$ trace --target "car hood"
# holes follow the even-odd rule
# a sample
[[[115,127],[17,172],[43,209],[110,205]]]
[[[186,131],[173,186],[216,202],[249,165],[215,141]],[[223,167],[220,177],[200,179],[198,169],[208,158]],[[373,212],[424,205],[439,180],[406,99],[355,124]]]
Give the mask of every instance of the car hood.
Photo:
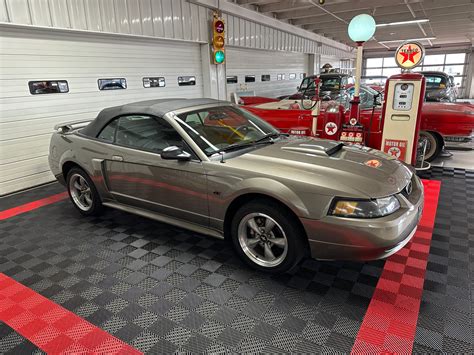
[[[410,169],[399,161],[379,151],[366,147],[344,145],[338,142],[310,137],[288,137],[274,143],[227,161],[232,166],[283,179],[297,181],[302,190],[318,190],[320,194],[376,198],[390,195],[400,192],[408,183],[413,175]]]

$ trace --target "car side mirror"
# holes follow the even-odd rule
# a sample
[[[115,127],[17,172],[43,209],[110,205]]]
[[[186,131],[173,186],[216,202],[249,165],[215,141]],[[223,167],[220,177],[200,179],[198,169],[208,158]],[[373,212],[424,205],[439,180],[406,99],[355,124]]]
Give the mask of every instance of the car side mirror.
[[[185,151],[181,148],[176,146],[169,146],[162,150],[161,157],[162,159],[169,160],[187,161],[191,160],[191,154]]]

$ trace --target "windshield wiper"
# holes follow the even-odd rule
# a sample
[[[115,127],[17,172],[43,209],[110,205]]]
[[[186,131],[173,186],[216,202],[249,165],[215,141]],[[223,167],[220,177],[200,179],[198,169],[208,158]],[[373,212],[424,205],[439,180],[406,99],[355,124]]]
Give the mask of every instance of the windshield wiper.
[[[220,149],[216,151],[212,152],[212,154],[231,151],[263,144],[273,144],[274,142],[273,140],[267,141],[267,139],[272,138],[277,138],[281,136],[290,136],[288,135],[289,134],[273,132],[275,133],[270,133],[256,140],[245,143],[235,143],[228,146]]]
[[[270,138],[273,139],[278,138],[281,136],[288,136],[290,135],[286,133],[274,132],[272,133],[267,134],[260,138],[256,140],[251,142],[252,143],[259,143],[264,141]]]

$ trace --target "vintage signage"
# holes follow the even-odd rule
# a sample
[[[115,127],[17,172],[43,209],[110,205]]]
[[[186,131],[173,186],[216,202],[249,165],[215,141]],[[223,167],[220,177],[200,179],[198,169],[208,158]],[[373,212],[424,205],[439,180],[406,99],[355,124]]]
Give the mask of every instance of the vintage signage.
[[[386,139],[384,142],[384,147],[383,151],[389,155],[403,161],[405,160],[408,141],[406,140],[402,140]]]
[[[398,66],[402,69],[406,70],[410,70],[420,65],[424,57],[425,53],[425,49],[420,43],[416,42],[412,42],[408,41],[399,46],[395,53],[395,60]]]

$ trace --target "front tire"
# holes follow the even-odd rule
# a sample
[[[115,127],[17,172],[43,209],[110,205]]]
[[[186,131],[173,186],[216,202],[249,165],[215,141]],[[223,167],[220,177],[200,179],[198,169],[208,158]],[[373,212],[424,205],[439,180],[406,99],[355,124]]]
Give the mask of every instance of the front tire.
[[[425,131],[420,131],[420,140],[426,140],[427,144],[426,148],[425,159],[426,161],[430,162],[437,158],[439,155],[442,149],[443,145],[442,141],[438,137],[438,136],[431,132]]]
[[[75,167],[70,170],[67,175],[67,187],[70,198],[75,207],[79,210],[80,213],[86,216],[98,215],[103,211],[103,206],[99,195],[92,181],[86,172],[82,168]]]
[[[234,248],[239,256],[254,269],[272,273],[281,273],[293,269],[307,253],[304,230],[295,219],[278,204],[270,200],[261,199],[250,202],[244,205],[236,212],[231,223],[231,237]]]

